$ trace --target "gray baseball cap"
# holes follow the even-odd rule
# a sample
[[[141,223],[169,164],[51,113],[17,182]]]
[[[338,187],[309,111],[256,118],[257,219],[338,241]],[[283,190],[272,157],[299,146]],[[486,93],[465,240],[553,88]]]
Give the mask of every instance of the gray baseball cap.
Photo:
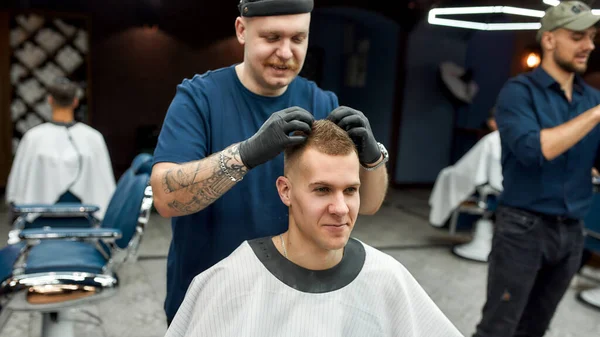
[[[557,5],[546,10],[545,14],[541,20],[541,27],[538,31],[536,36],[538,43],[541,39],[543,32],[550,31],[560,28],[562,28],[574,31],[582,31],[596,24],[600,19],[600,15],[596,15],[592,14],[591,8],[586,4],[580,1],[562,1]]]

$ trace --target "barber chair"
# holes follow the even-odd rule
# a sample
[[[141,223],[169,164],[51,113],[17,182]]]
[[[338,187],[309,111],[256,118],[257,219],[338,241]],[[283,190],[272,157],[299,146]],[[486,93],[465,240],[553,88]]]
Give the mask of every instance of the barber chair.
[[[594,194],[591,209],[584,221],[585,225],[585,231],[586,237],[585,248],[595,252],[600,252],[600,179],[594,177]],[[600,286],[598,287],[582,291],[578,294],[578,298],[585,303],[600,309]]]
[[[450,220],[449,228],[450,234],[455,234],[459,225],[460,216],[464,214],[474,216],[478,218],[474,225],[473,238],[471,242],[453,247],[452,252],[458,256],[470,260],[481,262],[486,262],[491,249],[493,234],[493,217],[497,204],[497,198],[500,192],[487,184],[478,187],[475,194],[455,209]]]
[[[19,242],[18,235],[22,229],[45,228],[49,227],[56,228],[64,227],[71,228],[87,228],[100,226],[100,221],[94,217],[94,213],[100,209],[97,205],[82,204],[77,198],[67,191],[56,204],[27,204],[11,205],[10,211],[14,215],[14,219],[12,223],[12,229],[9,233],[8,244]],[[136,156],[132,162],[132,167],[138,167],[151,173],[152,155],[145,153],[141,153]]]
[[[119,180],[101,223],[97,227],[83,228],[52,227],[36,228],[23,228],[18,233],[18,241],[0,250],[0,329],[2,329],[12,313],[16,311],[36,311],[42,313],[42,337],[72,337],[74,333],[73,321],[64,318],[69,310],[103,300],[115,295],[119,287],[119,279],[116,273],[119,267],[126,261],[135,261],[138,248],[148,221],[153,200],[149,181],[152,159],[151,155],[137,159]],[[42,210],[30,206],[32,211],[42,216],[54,216],[53,212],[75,214],[74,209],[66,210],[61,206],[52,205]],[[89,208],[82,206],[81,213],[90,212]]]
[[[70,215],[68,217],[60,219],[50,216],[54,214],[48,214],[39,218],[35,215],[36,211],[42,213],[48,213],[44,205],[38,204],[21,205],[9,204],[9,219],[11,224],[18,227],[23,225],[22,221],[26,220],[31,226],[40,227],[57,225],[61,225],[71,227],[80,227],[78,226],[88,227],[98,221],[93,217],[93,213],[98,210],[98,207],[91,206],[92,208],[87,212],[81,213],[79,208],[71,212],[72,207],[78,207],[82,201],[69,191],[65,191],[56,202],[57,208],[57,212]]]

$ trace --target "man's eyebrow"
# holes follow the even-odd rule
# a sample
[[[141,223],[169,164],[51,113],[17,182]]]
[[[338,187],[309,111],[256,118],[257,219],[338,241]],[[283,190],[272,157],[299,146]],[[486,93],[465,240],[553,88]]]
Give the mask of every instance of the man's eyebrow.
[[[284,32],[279,30],[270,30],[266,29],[268,30],[263,30],[259,31],[259,35],[284,35]],[[299,35],[304,35],[304,36],[308,35],[308,31],[302,30],[300,31],[298,31],[293,34],[294,36]]]
[[[311,183],[310,182],[309,186],[317,185],[321,185],[330,186],[332,185],[328,183],[323,181],[316,181]]]
[[[319,185],[324,186],[329,186],[327,187],[333,186],[332,184],[322,181],[317,181],[309,184],[309,186]],[[360,184],[360,182],[354,182],[356,183],[348,184],[348,186],[359,186]]]

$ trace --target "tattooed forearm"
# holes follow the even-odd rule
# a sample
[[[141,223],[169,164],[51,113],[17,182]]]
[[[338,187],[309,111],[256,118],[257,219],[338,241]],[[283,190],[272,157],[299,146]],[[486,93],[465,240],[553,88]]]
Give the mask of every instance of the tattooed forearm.
[[[168,170],[164,176],[164,184],[165,188],[164,190],[166,194],[170,193],[175,192],[183,188],[186,188],[192,185],[198,173],[202,167],[202,161],[198,162],[195,162],[195,168],[190,172],[186,172],[187,167],[183,166],[175,168]]]
[[[233,186],[236,182],[231,179],[232,176],[239,182],[247,172],[247,168],[243,164],[240,158],[237,144],[228,148],[223,151],[223,160],[227,173],[221,168],[220,161],[221,160],[220,153],[216,153],[202,160],[178,166],[169,170],[164,173],[162,181],[162,185],[165,195],[171,195],[168,206],[182,214],[190,214],[198,211],[206,207],[219,198]]]

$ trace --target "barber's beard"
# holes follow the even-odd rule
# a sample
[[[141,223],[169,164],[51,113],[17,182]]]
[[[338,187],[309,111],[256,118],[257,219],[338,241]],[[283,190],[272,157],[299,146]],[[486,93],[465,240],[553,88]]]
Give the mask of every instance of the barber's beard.
[[[557,65],[563,70],[567,72],[573,73],[582,74],[587,70],[587,63],[585,66],[577,67],[574,62],[570,62],[564,59],[560,58],[556,52],[553,55],[554,60]]]

